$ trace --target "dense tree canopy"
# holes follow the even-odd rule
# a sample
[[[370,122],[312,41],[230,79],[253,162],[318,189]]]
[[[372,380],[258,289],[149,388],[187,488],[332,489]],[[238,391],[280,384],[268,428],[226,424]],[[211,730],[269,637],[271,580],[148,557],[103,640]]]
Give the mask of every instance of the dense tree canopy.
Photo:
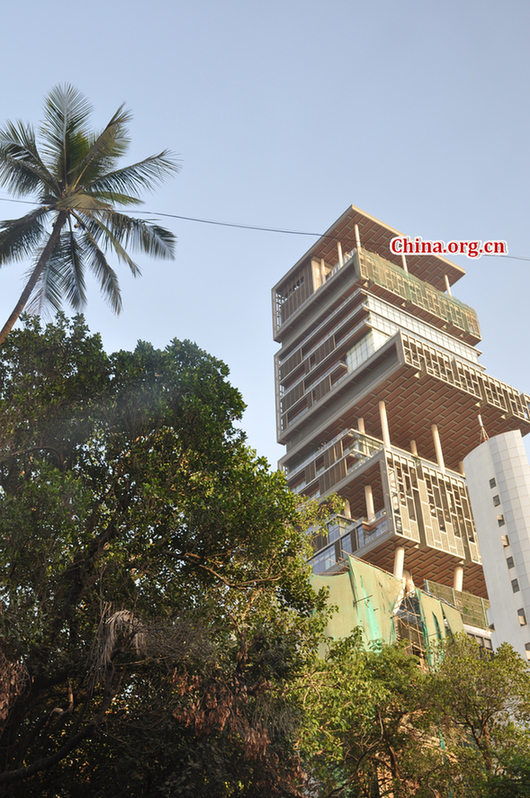
[[[299,686],[299,695],[305,710],[300,747],[316,781],[314,795],[320,798],[410,798],[524,798],[530,794],[530,668],[509,645],[502,645],[493,657],[465,636],[455,637],[433,653],[436,664],[428,671],[400,645],[364,647],[357,633],[350,638],[330,643],[326,657],[314,661]]]
[[[300,758],[294,749],[298,720],[285,688],[299,674],[320,630],[319,602],[307,582],[305,522],[283,479],[247,449],[236,425],[244,406],[239,393],[226,382],[227,368],[191,344],[174,341],[162,352],[140,343],[134,351],[105,355],[98,336],[90,336],[81,319],[62,320],[43,329],[36,320],[11,333],[0,353],[0,537],[2,642],[0,665],[0,785],[11,795],[227,795],[296,794],[302,775]]]
[[[176,169],[176,165],[167,150],[129,166],[118,165],[129,144],[127,125],[132,115],[121,105],[101,133],[93,133],[88,124],[91,108],[86,98],[70,85],[55,87],[46,98],[39,140],[32,126],[19,121],[7,123],[0,131],[0,184],[16,197],[24,197],[35,202],[36,207],[21,218],[0,223],[0,266],[13,261],[31,259],[35,262],[26,285],[12,313],[0,333],[1,344],[30,299],[37,309],[47,304],[57,310],[65,300],[77,310],[86,300],[86,273],[90,270],[100,283],[102,292],[117,313],[121,307],[121,296],[117,276],[105,255],[109,250],[137,276],[139,269],[126,250],[133,248],[159,258],[173,258],[174,235],[158,225],[126,215],[115,208],[141,205],[140,193],[153,187]]]

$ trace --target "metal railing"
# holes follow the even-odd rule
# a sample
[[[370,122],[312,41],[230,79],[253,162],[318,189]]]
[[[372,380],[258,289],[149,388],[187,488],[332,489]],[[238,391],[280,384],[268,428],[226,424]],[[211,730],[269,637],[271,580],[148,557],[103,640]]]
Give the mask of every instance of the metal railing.
[[[461,612],[464,623],[480,628],[489,629],[489,624],[487,616],[487,610],[490,606],[489,602],[479,597],[469,593],[457,591],[448,586],[442,585],[430,580],[425,580],[425,589],[428,593],[446,601],[449,604],[455,607]]]
[[[361,276],[367,279],[416,306],[425,310],[471,335],[480,338],[480,331],[477,314],[474,310],[457,299],[449,296],[439,291],[432,286],[374,253],[363,250],[360,262]]]

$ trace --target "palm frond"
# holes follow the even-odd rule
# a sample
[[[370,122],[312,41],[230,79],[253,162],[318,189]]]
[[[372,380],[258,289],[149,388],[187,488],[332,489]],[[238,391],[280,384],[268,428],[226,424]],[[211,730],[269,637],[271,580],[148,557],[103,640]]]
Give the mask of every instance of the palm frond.
[[[55,208],[59,210],[83,210],[90,214],[99,211],[107,211],[112,210],[112,206],[108,202],[104,202],[100,199],[92,196],[81,191],[69,193],[55,202]]]
[[[98,214],[98,221],[104,220],[105,226],[112,234],[114,238],[122,244],[125,248],[130,247],[150,255],[164,259],[174,259],[174,251],[176,240],[174,234],[156,224],[125,215],[115,211],[105,211]]]
[[[90,148],[91,144],[91,139],[76,131],[72,131],[67,134],[64,152],[62,159],[57,164],[57,171],[61,176],[62,186],[66,187],[70,191],[72,189],[69,176],[74,172],[79,162],[84,159]]]
[[[112,205],[133,206],[138,206],[144,204],[142,199],[118,192],[108,192],[98,191],[97,194],[98,200],[105,202],[108,206]],[[90,210],[92,206],[80,205],[78,206],[80,211],[88,207]],[[85,194],[82,196],[86,197],[89,196]]]
[[[69,84],[55,86],[46,99],[44,106],[44,117],[40,130],[43,140],[42,149],[50,165],[62,165],[63,171],[65,166],[65,155],[69,139],[73,141],[76,135],[88,140],[91,131],[86,127],[86,122],[92,110],[91,105],[83,94]],[[64,179],[66,175],[62,170],[58,178]]]
[[[34,291],[28,309],[32,312],[41,312],[44,306],[49,305],[56,311],[60,309],[64,298],[77,311],[86,303],[86,287],[84,275],[85,269],[85,256],[82,244],[70,224],[70,229],[61,233],[60,239],[53,251]]]
[[[86,303],[85,264],[85,260],[84,249],[80,243],[79,238],[72,229],[71,222],[69,219],[69,230],[63,234],[61,242],[62,253],[64,261],[62,272],[62,282],[66,298],[70,305],[75,309],[79,309]]]
[[[50,307],[55,311],[60,310],[62,305],[62,286],[60,276],[60,264],[53,253],[33,290],[32,294],[27,304],[26,308],[29,313],[36,314],[41,314],[46,305]],[[41,251],[37,251],[35,260],[38,261]],[[29,278],[33,265],[27,274]]]
[[[119,314],[122,308],[122,302],[118,279],[116,273],[108,263],[104,254],[88,231],[85,231],[85,250],[88,266],[99,281],[102,292],[116,314]]]
[[[87,218],[85,215],[85,221],[76,215],[80,222],[86,234],[90,239],[93,244],[99,248],[99,242],[103,241],[107,249],[110,248],[114,251],[118,258],[128,265],[134,277],[140,276],[141,272],[138,266],[132,259],[116,237],[115,237],[110,229],[101,220],[94,216]]]
[[[23,196],[45,188],[53,192],[57,191],[57,185],[52,175],[43,162],[38,151],[33,127],[20,122],[7,122],[5,128],[0,129],[0,184],[6,187],[9,192],[16,196]]]
[[[165,150],[161,153],[149,157],[137,163],[104,175],[86,185],[86,189],[96,195],[100,192],[110,193],[117,192],[133,195],[142,190],[152,190],[155,185],[162,183],[166,177],[179,171],[179,166],[171,152]]]
[[[36,246],[38,247],[46,231],[43,223],[50,212],[43,208],[39,208],[18,219],[0,222],[0,266],[12,261],[20,261],[33,254]]]
[[[116,161],[127,152],[130,141],[127,135],[126,125],[132,117],[122,104],[102,132],[91,141],[90,148],[85,156],[71,171],[70,175],[72,184],[75,188],[82,180],[89,183],[103,175],[111,169]]]

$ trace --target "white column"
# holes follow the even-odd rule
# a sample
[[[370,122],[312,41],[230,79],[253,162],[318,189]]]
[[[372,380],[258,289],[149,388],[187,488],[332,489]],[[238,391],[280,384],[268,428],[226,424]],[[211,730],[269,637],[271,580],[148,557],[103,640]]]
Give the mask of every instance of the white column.
[[[452,296],[450,283],[447,275],[444,275],[446,290],[448,295],[451,296]]]
[[[340,242],[337,242],[338,261],[340,266],[342,267],[343,265],[343,258],[342,247]]]
[[[403,578],[404,561],[405,551],[405,547],[396,547],[394,555],[394,567],[393,574],[396,578],[401,579]]]
[[[454,571],[453,588],[457,591],[462,592],[463,588],[463,566],[459,565],[455,567]]]
[[[367,516],[368,522],[373,518],[375,514],[373,496],[372,489],[371,485],[365,485],[364,489],[365,495],[365,499]]]
[[[391,446],[386,408],[384,401],[379,401],[379,408],[380,418],[382,430],[382,437],[385,447],[390,448]]]
[[[445,467],[442,450],[440,438],[437,425],[433,424],[431,428],[432,432],[437,462],[441,470],[445,473]]]
[[[358,225],[355,225],[355,237],[356,241],[357,251],[360,255],[361,248],[361,245],[359,232]]]
[[[410,449],[413,456],[418,457],[418,453],[416,444],[415,440],[411,440],[410,443]]]
[[[365,428],[364,419],[362,418],[358,418],[357,423],[357,429],[361,434],[365,434]]]
[[[402,265],[404,271],[408,273],[408,268],[405,255],[404,253],[401,253]]]

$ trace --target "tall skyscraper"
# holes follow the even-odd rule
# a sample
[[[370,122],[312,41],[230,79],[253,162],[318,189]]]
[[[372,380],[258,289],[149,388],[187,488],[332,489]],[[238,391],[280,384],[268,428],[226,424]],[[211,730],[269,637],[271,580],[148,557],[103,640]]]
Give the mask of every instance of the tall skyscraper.
[[[346,211],[273,288],[274,338],[281,346],[275,360],[278,441],[287,447],[280,463],[292,490],[320,499],[337,492],[345,501],[345,510],[330,527],[328,536],[315,536],[313,566],[316,573],[334,572],[348,552],[399,577],[409,574],[417,585],[426,580],[485,598],[487,594],[462,461],[480,441],[479,415],[491,436],[517,430],[530,432],[530,397],[485,373],[479,362],[480,329],[475,311],[452,295],[452,287],[464,274],[464,269],[437,254],[393,255],[389,242],[401,233],[352,206]]]

